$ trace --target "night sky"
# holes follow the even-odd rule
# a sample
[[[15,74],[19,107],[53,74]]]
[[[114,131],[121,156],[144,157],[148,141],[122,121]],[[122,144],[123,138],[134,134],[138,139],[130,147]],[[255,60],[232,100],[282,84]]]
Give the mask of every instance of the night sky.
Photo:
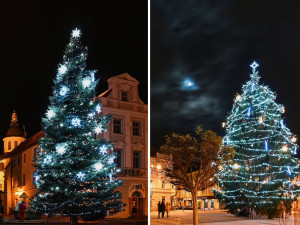
[[[201,125],[206,129],[214,130],[220,135],[225,135],[221,124],[232,109],[233,99],[236,93],[241,93],[242,86],[249,78],[251,70],[249,66],[254,60],[261,64],[258,68],[261,78],[260,82],[270,87],[277,95],[276,102],[284,105],[286,109],[284,116],[287,127],[300,138],[300,1],[294,1],[234,0],[236,1],[190,0],[183,1],[179,0],[151,0],[151,11],[151,146],[156,150],[163,142],[163,135],[174,132],[195,134],[196,125]]]
[[[88,48],[87,69],[97,69],[96,78],[101,78],[96,92],[100,94],[107,89],[107,78],[126,72],[140,81],[139,90],[141,99],[147,104],[148,86],[148,27],[148,5],[147,0],[91,1],[65,1],[5,1],[1,1],[0,14],[0,24],[1,30],[0,41],[1,45],[0,64],[1,72],[0,81],[1,85],[0,92],[1,99],[0,124],[0,138],[4,138],[6,132],[9,127],[12,111],[16,110],[20,122],[24,125],[29,136],[40,130],[41,119],[45,114],[52,90],[53,79],[55,78],[58,65],[62,60],[65,47],[69,42],[71,31],[77,27],[83,32],[82,41]]]

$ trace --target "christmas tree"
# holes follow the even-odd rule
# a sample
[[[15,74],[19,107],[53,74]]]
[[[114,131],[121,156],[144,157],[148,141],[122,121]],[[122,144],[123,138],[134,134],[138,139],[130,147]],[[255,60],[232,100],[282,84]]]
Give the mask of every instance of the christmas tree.
[[[103,219],[107,214],[117,212],[122,206],[120,193],[114,190],[121,184],[121,180],[115,179],[116,169],[114,162],[115,155],[113,152],[111,144],[102,138],[97,139],[96,137],[106,130],[106,126],[111,118],[107,116],[100,117],[101,105],[95,101],[95,90],[98,80],[95,80],[95,70],[86,70],[87,47],[81,45],[80,38],[81,34],[80,30],[76,29],[72,33],[70,41],[66,48],[62,63],[58,67],[57,77],[54,81],[53,91],[53,95],[50,99],[50,104],[45,117],[42,121],[43,130],[46,135],[40,140],[39,149],[35,158],[35,184],[38,190],[39,190],[32,202],[31,207],[40,212],[50,215],[57,215],[70,217],[71,223],[76,222],[78,217],[84,220],[92,220]]]
[[[236,151],[234,159],[229,163],[223,165],[218,176],[221,192],[215,191],[215,193],[221,201],[231,213],[239,213],[242,209],[246,209],[268,215],[276,210],[278,203],[282,201],[288,206],[298,194],[298,190],[292,182],[294,178],[298,176],[299,172],[296,155],[298,147],[296,143],[296,138],[286,126],[282,116],[285,110],[284,106],[275,102],[276,94],[267,87],[259,83],[260,77],[257,70],[258,64],[253,61],[252,68],[251,79],[243,86],[241,95],[236,95],[231,113],[227,118],[227,122],[222,124],[226,129],[226,134],[223,140],[223,145],[232,145]]]

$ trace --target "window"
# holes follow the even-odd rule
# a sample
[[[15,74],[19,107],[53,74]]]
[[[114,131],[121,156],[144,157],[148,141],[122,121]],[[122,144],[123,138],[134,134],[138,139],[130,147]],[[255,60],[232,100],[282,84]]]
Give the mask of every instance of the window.
[[[153,180],[151,180],[150,183],[150,187],[153,188]]]
[[[26,163],[26,152],[23,157],[24,157],[24,163]]]
[[[162,185],[162,189],[165,189],[165,182],[163,180]]]
[[[122,150],[115,149],[117,150],[113,151],[116,153],[116,158],[114,159],[114,163],[115,163],[117,167],[122,167]]]
[[[19,155],[18,159],[17,164],[20,165],[21,160]]]
[[[139,122],[134,122],[132,123],[133,125],[133,135],[137,136],[141,136],[141,123]]]
[[[134,151],[133,154],[133,168],[141,168],[141,152],[139,151]]]
[[[14,143],[14,147],[15,149],[18,145],[18,142],[16,140]]]
[[[25,174],[23,174],[23,185],[25,185]]]
[[[122,93],[121,97],[122,101],[126,101],[127,103],[128,99],[128,92],[126,91],[122,91]]]
[[[21,177],[17,176],[17,187],[19,187],[20,183],[20,178]]]
[[[9,140],[8,145],[8,150],[11,150],[11,142]]]
[[[122,120],[118,119],[114,119],[113,122],[113,129],[114,133],[116,133],[121,134],[122,132]]]

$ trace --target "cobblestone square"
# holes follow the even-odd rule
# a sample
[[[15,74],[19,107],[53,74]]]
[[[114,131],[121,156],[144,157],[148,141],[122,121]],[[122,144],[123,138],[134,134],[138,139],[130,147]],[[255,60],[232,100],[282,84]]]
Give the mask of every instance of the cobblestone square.
[[[240,224],[245,225],[256,225],[260,224],[265,225],[272,225],[279,224],[279,219],[277,218],[271,220],[266,218],[258,218],[254,219],[243,217],[237,217],[226,212],[221,210],[208,211],[204,211],[198,210],[199,220],[199,224],[204,225],[236,225]],[[193,221],[193,215],[192,210],[185,210],[184,212],[179,210],[169,212],[169,218],[163,218],[158,219],[158,212],[151,212],[151,216],[150,223],[152,225],[192,225]],[[287,218],[284,225],[294,225],[294,219],[293,214]]]

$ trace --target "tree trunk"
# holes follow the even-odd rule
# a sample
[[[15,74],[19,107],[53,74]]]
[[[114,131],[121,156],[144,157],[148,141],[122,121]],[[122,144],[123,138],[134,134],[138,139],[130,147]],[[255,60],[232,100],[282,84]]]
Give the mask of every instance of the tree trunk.
[[[197,198],[197,190],[192,190],[191,195],[192,193],[192,197],[193,211],[193,225],[198,225],[198,213]]]
[[[70,225],[76,225],[77,223],[77,216],[71,216],[70,219]]]

